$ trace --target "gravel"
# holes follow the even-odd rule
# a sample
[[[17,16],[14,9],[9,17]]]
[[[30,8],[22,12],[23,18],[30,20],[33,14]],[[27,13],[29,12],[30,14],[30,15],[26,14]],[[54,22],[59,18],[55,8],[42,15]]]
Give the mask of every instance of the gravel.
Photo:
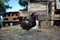
[[[0,30],[0,35],[1,33],[0,38],[0,40],[60,40],[60,30],[57,30],[57,31],[53,29],[47,29],[35,30],[32,29],[28,31],[22,32],[24,30],[20,29],[8,29],[4,30]]]

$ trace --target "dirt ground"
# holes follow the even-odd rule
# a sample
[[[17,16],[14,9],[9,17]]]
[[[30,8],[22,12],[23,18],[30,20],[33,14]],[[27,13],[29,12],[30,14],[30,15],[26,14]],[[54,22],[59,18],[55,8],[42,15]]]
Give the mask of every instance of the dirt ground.
[[[53,27],[49,29],[42,29],[36,30],[32,29],[28,31],[24,31],[23,33],[23,31],[20,26],[21,25],[16,25],[18,26],[12,26],[14,27],[10,26],[12,27],[2,28],[0,31],[1,36],[0,34],[0,40],[60,40],[60,28],[57,27]]]

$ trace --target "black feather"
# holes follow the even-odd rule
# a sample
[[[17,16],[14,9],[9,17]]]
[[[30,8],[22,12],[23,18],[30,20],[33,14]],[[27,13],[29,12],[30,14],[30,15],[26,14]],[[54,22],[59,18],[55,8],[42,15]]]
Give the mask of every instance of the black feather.
[[[20,22],[22,29],[27,30],[27,31],[31,29],[32,27],[36,26],[36,22],[35,19],[33,19],[29,20],[31,19],[26,20],[30,22],[29,23],[25,23],[23,19],[20,17],[19,16],[19,20],[22,20]]]

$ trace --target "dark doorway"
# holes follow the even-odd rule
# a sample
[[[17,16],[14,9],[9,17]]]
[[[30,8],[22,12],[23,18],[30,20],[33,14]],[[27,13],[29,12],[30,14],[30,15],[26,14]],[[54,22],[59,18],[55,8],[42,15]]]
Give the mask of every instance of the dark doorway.
[[[60,14],[60,10],[56,10],[55,13],[56,14]]]
[[[56,26],[60,26],[60,20],[54,20],[53,26],[56,25]]]

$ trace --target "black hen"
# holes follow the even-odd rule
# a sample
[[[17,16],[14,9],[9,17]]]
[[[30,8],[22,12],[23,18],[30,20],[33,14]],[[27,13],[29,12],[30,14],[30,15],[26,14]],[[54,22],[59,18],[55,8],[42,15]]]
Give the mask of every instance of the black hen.
[[[32,16],[31,20],[29,19],[25,19],[29,22],[27,24],[24,19],[21,17],[20,17],[18,18],[22,28],[23,29],[28,31],[29,30],[33,27],[36,26],[36,22],[34,18]]]

